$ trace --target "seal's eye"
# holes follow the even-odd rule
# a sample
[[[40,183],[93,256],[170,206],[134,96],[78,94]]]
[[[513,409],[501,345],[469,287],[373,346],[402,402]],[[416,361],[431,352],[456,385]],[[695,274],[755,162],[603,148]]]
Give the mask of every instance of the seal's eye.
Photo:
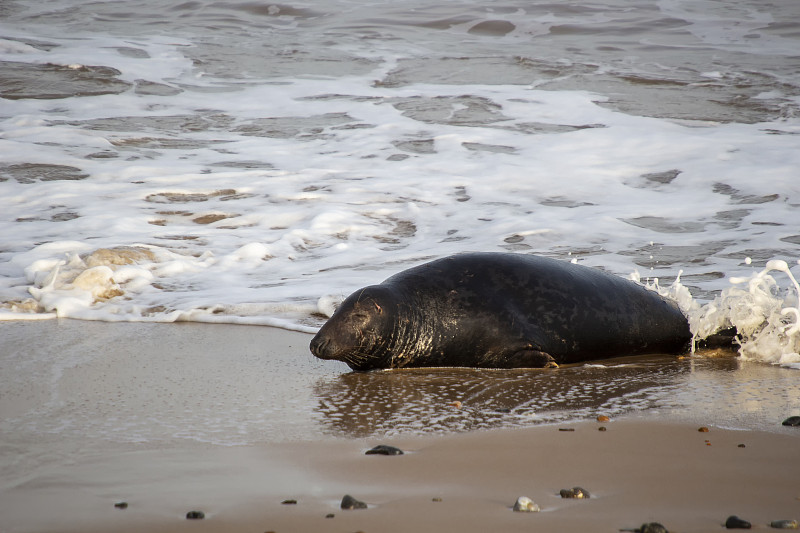
[[[358,323],[365,323],[369,321],[370,317],[368,313],[361,311],[363,312],[355,312],[352,316],[353,320]]]

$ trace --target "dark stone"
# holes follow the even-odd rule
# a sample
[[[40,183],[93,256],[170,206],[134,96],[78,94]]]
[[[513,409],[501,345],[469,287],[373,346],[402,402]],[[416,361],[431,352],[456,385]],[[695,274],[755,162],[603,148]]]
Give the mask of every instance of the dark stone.
[[[330,513],[325,516],[326,519],[331,519],[335,517],[336,516],[332,513]]]
[[[127,509],[128,505],[128,503],[126,502],[119,502],[114,504],[114,507],[118,509]]]
[[[796,427],[800,426],[800,416],[791,416],[782,422],[783,427],[784,426],[789,426]]]
[[[729,529],[748,529],[752,528],[751,523],[736,516],[732,515],[727,519],[725,523],[725,527]]]
[[[585,499],[591,498],[590,497],[590,493],[586,490],[580,487],[575,487],[572,489],[574,493],[576,498]]]
[[[345,510],[361,509],[365,509],[368,507],[366,503],[355,499],[355,498],[348,494],[343,497],[341,504],[341,508]]]
[[[778,529],[798,529],[799,527],[798,521],[794,520],[776,520],[770,522],[770,527]]]
[[[607,429],[605,426],[600,426],[597,430],[603,432],[608,430]]]
[[[296,499],[288,499],[281,502],[281,503],[285,505],[295,505],[298,503]]]
[[[559,431],[564,432],[573,432],[576,430],[573,428],[559,428]]]
[[[386,445],[378,445],[364,453],[367,455],[372,455],[376,454],[381,455],[402,455],[405,453],[400,449],[392,446]]]
[[[589,492],[584,489],[580,487],[575,487],[571,489],[562,489],[560,492],[560,496],[563,498],[578,499],[586,499],[590,498]]]
[[[647,523],[643,524],[639,530],[636,530],[640,533],[670,533],[661,523],[651,522],[653,523]]]
[[[186,514],[186,519],[191,520],[200,520],[205,518],[205,516],[204,512],[200,511],[191,511]]]

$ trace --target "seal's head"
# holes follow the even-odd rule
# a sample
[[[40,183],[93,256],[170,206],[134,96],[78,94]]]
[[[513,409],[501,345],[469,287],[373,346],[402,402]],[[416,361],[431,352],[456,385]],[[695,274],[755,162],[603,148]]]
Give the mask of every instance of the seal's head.
[[[357,291],[345,300],[312,340],[310,344],[310,350],[317,358],[338,360],[347,363],[353,370],[366,370],[391,367],[392,350],[388,348],[397,317],[396,304],[389,289],[379,286],[371,286]]]

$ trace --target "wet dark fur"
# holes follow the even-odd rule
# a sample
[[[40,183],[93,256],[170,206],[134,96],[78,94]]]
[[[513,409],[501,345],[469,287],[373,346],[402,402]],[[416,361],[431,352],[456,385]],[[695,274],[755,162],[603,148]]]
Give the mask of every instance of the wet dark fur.
[[[473,253],[447,257],[400,272],[381,283],[357,291],[346,299],[310,343],[310,349],[318,358],[341,360],[356,370],[387,368],[449,366],[499,368],[542,367],[626,355],[685,352],[689,348],[691,336],[687,320],[674,303],[632,282],[596,269],[532,255],[492,253]]]

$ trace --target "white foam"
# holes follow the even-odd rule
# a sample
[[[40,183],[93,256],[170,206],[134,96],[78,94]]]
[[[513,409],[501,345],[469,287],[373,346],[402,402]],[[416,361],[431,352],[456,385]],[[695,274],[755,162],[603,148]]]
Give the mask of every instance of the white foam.
[[[100,22],[68,36],[42,21],[0,25],[0,59],[42,65],[102,65],[116,68],[127,83],[146,81],[183,91],[172,95],[131,90],[101,96],[0,101],[0,160],[3,165],[58,165],[76,167],[85,179],[18,179],[3,170],[0,259],[0,318],[63,317],[120,321],[196,321],[277,324],[311,332],[351,292],[425,260],[463,251],[510,251],[551,255],[623,274],[640,267],[648,278],[674,278],[683,270],[685,308],[720,305],[714,293],[727,288],[726,277],[750,276],[753,267],[740,259],[751,255],[761,267],[770,259],[796,260],[799,193],[796,183],[800,121],[793,116],[755,124],[651,118],[613,110],[608,96],[579,90],[543,90],[533,71],[527,83],[448,84],[425,72],[417,83],[375,84],[405,67],[407,60],[448,57],[451,50],[436,48],[456,36],[473,58],[498,50],[494,37],[469,35],[473,22],[427,35],[425,42],[408,39],[364,40],[348,33],[335,45],[336,52],[374,66],[370,72],[275,77],[252,69],[258,53],[245,51],[228,78],[206,70],[189,56],[203,36],[126,34],[125,29],[105,30]],[[684,2],[657,2],[663,12],[693,18],[692,31],[709,47],[758,55],[787,53],[783,37],[766,33],[762,14],[741,11],[695,16]],[[745,355],[788,365],[797,349],[793,301],[763,292],[752,321],[774,324],[754,337],[790,340],[752,344]],[[529,50],[528,41],[559,24],[604,24],[621,14],[521,12],[512,16],[516,29],[503,38],[503,51]],[[738,17],[763,40],[712,32],[715,19],[727,24]],[[701,71],[710,82],[731,79],[723,67],[705,65]],[[303,29],[284,20],[274,35],[278,40]],[[731,290],[724,296],[729,315],[744,296]],[[597,66],[598,76],[621,68],[614,63]],[[577,59],[566,54],[553,62],[566,68]],[[96,264],[88,259],[103,249],[112,255]],[[414,32],[423,26],[400,25],[394,31]],[[131,262],[122,261],[132,249],[143,254]],[[51,8],[27,8],[44,19]],[[768,274],[756,284],[769,291]],[[24,42],[50,43],[40,49]],[[760,98],[778,98],[765,89]]]
[[[770,260],[764,269],[746,276],[729,278],[730,286],[722,290],[721,294],[709,302],[702,302],[693,298],[688,288],[681,283],[679,278],[667,288],[660,288],[657,278],[646,286],[676,301],[689,319],[690,327],[696,341],[704,339],[710,335],[733,326],[739,334],[739,352],[742,358],[776,364],[790,368],[800,368],[800,285],[784,260]],[[770,272],[780,272],[784,274],[783,279],[777,280]],[[630,277],[635,281],[641,281],[638,272]]]
[[[748,277],[731,278],[732,287],[723,291],[721,295],[707,305],[707,309],[696,320],[699,330],[710,323],[727,323],[736,327],[742,338],[740,353],[744,358],[769,362],[800,369],[800,312],[798,305],[800,294],[800,287],[785,261],[773,260],[767,263],[766,268]],[[770,272],[782,272],[789,281],[788,287],[782,287]]]

